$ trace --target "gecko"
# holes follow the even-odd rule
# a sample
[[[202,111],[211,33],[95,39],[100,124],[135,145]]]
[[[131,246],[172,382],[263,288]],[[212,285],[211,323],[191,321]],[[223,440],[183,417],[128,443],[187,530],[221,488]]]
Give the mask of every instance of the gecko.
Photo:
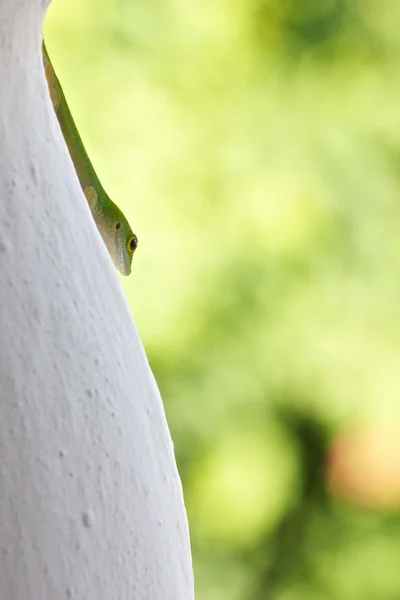
[[[43,39],[42,46],[43,64],[53,107],[80,183],[82,189],[97,227],[110,255],[116,269],[123,275],[130,275],[132,257],[138,245],[138,238],[133,232],[124,214],[110,198],[104,189],[89,158],[79,134],[71,113],[61,86],[51,62]]]

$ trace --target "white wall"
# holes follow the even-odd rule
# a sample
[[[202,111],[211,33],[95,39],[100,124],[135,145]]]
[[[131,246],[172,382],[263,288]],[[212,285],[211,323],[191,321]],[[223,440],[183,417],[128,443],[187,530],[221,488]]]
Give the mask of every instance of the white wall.
[[[84,600],[177,600],[194,598],[187,520],[173,450],[161,399],[114,269],[92,219],[76,177],[51,106],[41,62],[40,43],[46,1],[37,0],[0,0],[0,600],[55,600],[65,598]]]

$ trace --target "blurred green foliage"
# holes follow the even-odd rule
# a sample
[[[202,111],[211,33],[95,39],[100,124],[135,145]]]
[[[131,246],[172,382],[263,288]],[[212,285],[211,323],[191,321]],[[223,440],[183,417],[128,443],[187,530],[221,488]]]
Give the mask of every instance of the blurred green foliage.
[[[398,419],[400,357],[400,11],[396,0],[105,0],[54,0],[46,24],[47,44],[81,134],[106,189],[125,212],[140,240],[131,278],[122,281],[163,396],[183,482],[190,523],[198,600],[395,600],[400,597],[400,520],[396,513],[363,511],[340,504],[327,491],[323,468],[327,448],[337,432],[349,424]]]

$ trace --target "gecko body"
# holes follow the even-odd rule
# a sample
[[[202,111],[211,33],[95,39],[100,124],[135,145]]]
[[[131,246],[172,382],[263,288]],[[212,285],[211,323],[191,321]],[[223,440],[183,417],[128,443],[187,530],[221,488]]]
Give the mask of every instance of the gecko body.
[[[123,213],[107,194],[99,180],[81,139],[69,108],[64,94],[49,57],[47,50],[43,41],[42,49],[45,72],[52,102],[63,136],[67,146],[80,183],[96,225],[116,268],[124,275],[129,275],[131,271],[132,256],[137,247],[138,241]]]

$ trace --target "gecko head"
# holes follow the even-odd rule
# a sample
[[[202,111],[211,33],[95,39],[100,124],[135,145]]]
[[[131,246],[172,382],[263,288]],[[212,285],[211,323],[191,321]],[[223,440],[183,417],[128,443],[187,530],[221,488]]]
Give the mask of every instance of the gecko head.
[[[112,246],[108,248],[115,267],[121,274],[126,276],[130,274],[133,254],[137,248],[138,242],[137,236],[133,232],[128,222],[124,216],[123,219],[118,219],[114,224],[115,237]]]
[[[102,208],[95,218],[100,232],[111,257],[115,267],[121,274],[126,276],[130,274],[131,268],[132,258],[138,244],[137,236],[133,232],[125,216],[119,208],[109,199],[107,199],[107,210]]]

